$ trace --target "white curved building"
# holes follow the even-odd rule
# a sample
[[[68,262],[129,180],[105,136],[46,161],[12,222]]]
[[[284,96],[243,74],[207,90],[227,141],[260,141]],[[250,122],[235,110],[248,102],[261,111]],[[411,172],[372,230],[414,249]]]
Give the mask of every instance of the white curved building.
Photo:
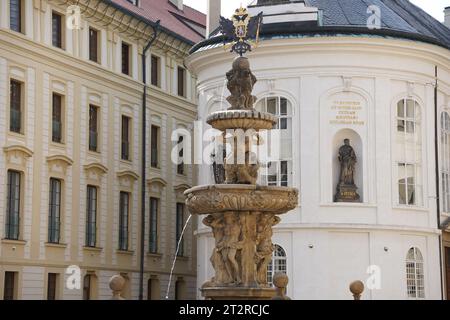
[[[450,30],[407,1],[337,1],[308,0],[289,3],[281,1],[261,1],[249,11],[254,14],[264,10],[265,21],[259,46],[249,56],[253,72],[258,79],[254,92],[258,98],[257,107],[280,116],[281,154],[269,173],[262,170],[261,183],[293,186],[300,190],[300,206],[282,218],[282,223],[276,227],[274,260],[268,271],[286,271],[289,277],[288,295],[295,299],[352,299],[348,286],[353,280],[364,280],[367,286],[362,299],[445,299],[450,265],[450,241],[448,223],[450,208],[450,120]],[[199,117],[203,122],[209,113],[227,107],[225,77],[234,56],[223,50],[221,37],[214,36],[194,47],[186,65],[198,76],[199,104]],[[346,138],[350,140],[358,159],[354,178],[361,198],[360,203],[336,203],[334,197],[339,177],[338,149]],[[210,229],[199,223],[198,236],[198,287],[214,274],[209,260],[214,244]],[[369,29],[366,23],[369,17],[366,3],[373,3],[381,10],[381,29]],[[199,166],[199,184],[213,183],[210,165]],[[435,179],[439,172],[439,184]]]

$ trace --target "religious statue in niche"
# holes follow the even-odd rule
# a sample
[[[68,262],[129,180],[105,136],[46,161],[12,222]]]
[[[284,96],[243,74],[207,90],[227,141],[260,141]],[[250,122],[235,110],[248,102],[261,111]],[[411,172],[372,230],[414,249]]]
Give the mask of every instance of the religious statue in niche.
[[[353,148],[350,144],[350,139],[344,139],[344,145],[340,147],[339,152],[338,158],[340,163],[340,171],[339,182],[337,188],[337,192],[335,196],[335,202],[360,202],[360,197],[357,191],[357,187],[354,182],[355,170],[356,165],[357,161],[357,157]]]

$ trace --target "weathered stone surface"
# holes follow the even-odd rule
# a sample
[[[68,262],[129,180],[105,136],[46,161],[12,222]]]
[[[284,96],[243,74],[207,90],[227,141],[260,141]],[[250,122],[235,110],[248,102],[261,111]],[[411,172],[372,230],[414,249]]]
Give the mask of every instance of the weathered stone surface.
[[[250,129],[261,130],[271,130],[278,120],[273,114],[261,112],[254,110],[243,110],[239,111],[229,110],[226,111],[219,111],[212,114],[207,118],[207,123],[211,125],[214,128],[218,130],[224,131],[228,129],[241,129],[246,130]]]

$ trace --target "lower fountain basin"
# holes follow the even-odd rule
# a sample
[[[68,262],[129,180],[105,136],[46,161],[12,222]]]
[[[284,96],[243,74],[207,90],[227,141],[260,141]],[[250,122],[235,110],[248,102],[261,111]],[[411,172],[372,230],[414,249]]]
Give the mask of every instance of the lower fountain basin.
[[[248,211],[265,213],[282,214],[294,209],[298,206],[298,190],[294,188],[269,186],[248,185],[234,184],[224,184],[220,185],[215,185],[199,186],[186,190],[184,193],[187,198],[186,204],[191,214],[200,215],[231,211]]]

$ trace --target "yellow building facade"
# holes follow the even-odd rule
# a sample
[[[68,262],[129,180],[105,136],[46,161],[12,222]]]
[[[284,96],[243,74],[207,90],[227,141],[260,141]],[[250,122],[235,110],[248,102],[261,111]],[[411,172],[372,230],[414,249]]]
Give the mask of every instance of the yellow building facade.
[[[189,216],[182,206],[184,190],[195,184],[194,172],[187,165],[182,169],[171,161],[171,151],[176,142],[171,141],[172,131],[178,128],[192,130],[191,125],[196,118],[195,77],[184,68],[183,61],[193,43],[162,27],[147,54],[146,141],[143,147],[143,82],[142,50],[153,36],[156,27],[129,9],[111,1],[79,1],[78,7],[67,8],[78,1],[29,0],[0,0],[0,299],[108,299],[112,296],[108,284],[111,275],[120,274],[127,280],[123,294],[126,299],[139,298],[141,250],[141,229],[145,230],[144,253],[143,298],[164,299],[168,289],[170,299],[194,298],[196,293],[196,247],[193,236],[193,221],[188,224],[170,286],[169,277],[181,228]],[[71,21],[76,27],[72,29],[67,22],[78,9],[82,19]],[[141,203],[145,200],[145,227],[141,228]],[[142,176],[141,160],[146,149],[146,177]],[[145,199],[141,196],[145,184]]]

